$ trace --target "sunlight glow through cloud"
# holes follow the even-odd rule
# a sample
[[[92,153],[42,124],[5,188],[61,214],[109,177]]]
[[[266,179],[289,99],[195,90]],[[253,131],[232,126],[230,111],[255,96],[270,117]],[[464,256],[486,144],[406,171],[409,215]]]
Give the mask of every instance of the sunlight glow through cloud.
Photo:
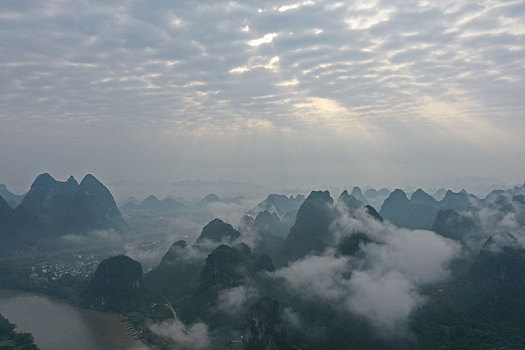
[[[270,43],[272,42],[274,38],[278,36],[278,34],[276,33],[268,33],[261,38],[255,39],[248,42],[248,45],[252,47],[255,47],[263,44]]]

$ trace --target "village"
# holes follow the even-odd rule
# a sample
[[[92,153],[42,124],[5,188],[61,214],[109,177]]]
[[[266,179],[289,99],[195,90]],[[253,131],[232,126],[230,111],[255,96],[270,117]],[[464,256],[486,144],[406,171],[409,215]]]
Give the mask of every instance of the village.
[[[81,277],[88,278],[96,269],[100,261],[94,254],[73,253],[65,258],[60,259],[60,262],[56,262],[42,261],[31,266],[31,272],[28,278],[31,281],[38,283],[43,283],[57,280],[65,275],[69,275],[75,277]]]

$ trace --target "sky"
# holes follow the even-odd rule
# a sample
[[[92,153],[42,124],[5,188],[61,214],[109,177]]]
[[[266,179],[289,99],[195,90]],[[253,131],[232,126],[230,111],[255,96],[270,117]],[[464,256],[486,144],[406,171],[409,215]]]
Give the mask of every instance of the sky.
[[[525,182],[525,2],[521,0],[439,1],[370,0],[364,1],[128,1],[5,0],[0,2],[0,182],[19,192],[26,190],[38,172],[49,172],[62,181],[70,174],[80,177],[91,172],[104,182],[127,181],[164,182],[198,179],[208,181],[225,180],[276,186],[364,185],[435,184],[444,185],[471,176],[512,184]]]

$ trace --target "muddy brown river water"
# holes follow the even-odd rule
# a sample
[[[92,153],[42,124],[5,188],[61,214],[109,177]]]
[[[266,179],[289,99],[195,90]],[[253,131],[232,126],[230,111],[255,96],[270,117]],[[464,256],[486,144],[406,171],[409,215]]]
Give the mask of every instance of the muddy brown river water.
[[[85,350],[146,350],[147,348],[139,341],[127,334],[128,330],[118,314],[106,313],[78,308],[58,299],[39,294],[16,291],[0,290],[0,313],[17,325],[19,331],[32,333],[40,350],[80,349]]]

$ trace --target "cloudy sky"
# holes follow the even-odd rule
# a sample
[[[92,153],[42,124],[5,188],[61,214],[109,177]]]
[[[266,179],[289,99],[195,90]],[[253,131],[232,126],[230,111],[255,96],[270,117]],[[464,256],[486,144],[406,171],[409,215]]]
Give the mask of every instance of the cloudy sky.
[[[216,180],[223,179],[271,185],[390,185],[434,181],[444,183],[468,176],[491,177],[511,184],[525,181],[525,8],[524,0],[436,1],[377,0],[337,2],[331,1],[123,1],[5,0],[0,2],[0,182],[20,191],[27,187],[37,173],[47,171],[59,178],[92,172],[104,181],[126,180],[167,182],[188,179]]]

